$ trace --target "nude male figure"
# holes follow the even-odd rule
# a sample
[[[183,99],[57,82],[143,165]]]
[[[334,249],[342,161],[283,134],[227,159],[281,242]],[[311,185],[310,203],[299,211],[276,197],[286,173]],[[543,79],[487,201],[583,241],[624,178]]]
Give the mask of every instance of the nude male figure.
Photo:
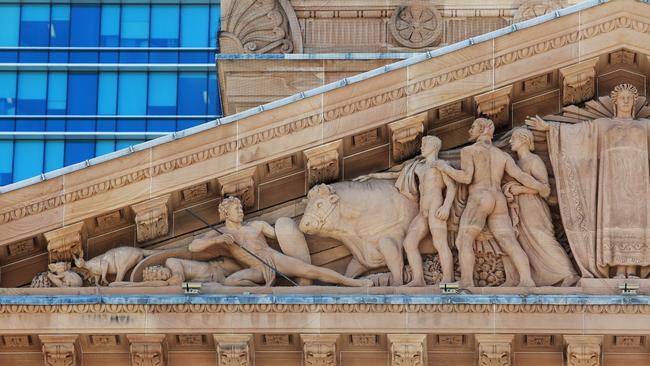
[[[494,125],[490,119],[478,118],[473,123],[469,131],[469,141],[477,141],[472,145],[461,149],[461,170],[455,169],[443,161],[438,160],[433,164],[456,181],[468,185],[468,202],[461,216],[456,244],[459,254],[461,276],[460,285],[464,287],[474,286],[473,272],[475,260],[473,245],[476,238],[486,224],[505,253],[510,256],[519,274],[521,287],[536,286],[531,276],[529,260],[517,240],[508,209],[506,198],[501,189],[501,183],[505,172],[525,186],[539,192],[545,199],[550,193],[550,188],[522,171],[511,156],[492,145]]]
[[[439,255],[442,271],[442,282],[454,282],[453,256],[447,240],[447,222],[457,189],[455,181],[432,165],[438,158],[442,142],[437,136],[423,136],[421,144],[421,157],[415,159],[412,163],[412,168],[406,166],[399,171],[375,173],[360,177],[354,180],[364,181],[370,178],[381,179],[397,179],[408,171],[413,171],[417,177],[419,196],[419,213],[411,222],[403,243],[409,264],[413,274],[413,279],[405,286],[425,286],[422,259],[419,249],[419,243],[430,231],[434,247]]]
[[[315,266],[281,253],[271,248],[267,243],[265,237],[274,238],[276,237],[274,228],[266,222],[258,221],[242,224],[244,214],[240,201],[234,197],[230,197],[223,200],[219,206],[219,216],[225,219],[225,226],[220,229],[224,234],[219,234],[213,231],[200,238],[195,239],[189,246],[189,250],[193,252],[199,252],[216,245],[227,250],[234,259],[245,267],[229,276],[225,279],[224,284],[230,286],[254,286],[260,284],[271,286],[275,282],[276,272],[240,247],[244,247],[280,272],[289,276],[304,278],[352,287],[372,286],[372,281],[365,279],[354,279],[346,277],[332,270]]]

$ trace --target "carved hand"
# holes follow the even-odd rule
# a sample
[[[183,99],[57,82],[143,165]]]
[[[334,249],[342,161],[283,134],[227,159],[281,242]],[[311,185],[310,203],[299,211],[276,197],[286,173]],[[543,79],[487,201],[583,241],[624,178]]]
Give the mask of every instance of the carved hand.
[[[450,212],[450,208],[445,206],[441,206],[436,212],[435,214],[436,218],[440,220],[445,221],[448,219]]]
[[[540,196],[543,198],[548,198],[550,195],[550,186],[546,184],[541,184],[542,187],[541,188],[539,191]]]
[[[551,128],[550,127],[549,123],[544,120],[540,117],[538,116],[534,116],[536,117],[527,117],[525,121],[525,124],[533,130],[540,131],[547,131]]]
[[[222,234],[221,238],[225,244],[232,245],[236,242],[235,241],[234,237],[230,234],[226,233],[227,234]]]
[[[357,177],[352,180],[355,182],[364,182],[372,178],[371,174],[367,174],[369,175],[364,175]]]
[[[439,170],[444,172],[446,169],[450,167],[450,166],[446,161],[442,160],[435,160],[433,163],[433,167],[439,169]]]

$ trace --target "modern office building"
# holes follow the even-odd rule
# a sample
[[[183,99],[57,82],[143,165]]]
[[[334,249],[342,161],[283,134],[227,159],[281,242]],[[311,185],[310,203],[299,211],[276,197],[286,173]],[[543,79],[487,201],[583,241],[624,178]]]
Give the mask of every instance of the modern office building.
[[[106,2],[57,2],[0,2],[0,157],[0,186],[22,180],[153,138],[212,120],[221,115],[221,111],[215,65],[220,14],[220,1]]]

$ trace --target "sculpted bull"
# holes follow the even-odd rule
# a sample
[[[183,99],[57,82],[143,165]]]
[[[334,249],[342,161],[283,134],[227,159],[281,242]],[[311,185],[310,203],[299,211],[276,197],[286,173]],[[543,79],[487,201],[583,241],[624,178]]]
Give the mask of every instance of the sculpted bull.
[[[350,251],[353,257],[346,270],[345,276],[355,278],[370,269],[387,266],[391,274],[391,282],[394,286],[403,284],[403,263],[402,244],[411,220],[418,214],[418,205],[401,194],[395,187],[392,181],[380,180],[371,180],[366,182],[342,182],[329,185],[321,184],[312,188],[307,195],[308,203],[300,223],[300,230],[307,234],[336,239],[342,242]]]

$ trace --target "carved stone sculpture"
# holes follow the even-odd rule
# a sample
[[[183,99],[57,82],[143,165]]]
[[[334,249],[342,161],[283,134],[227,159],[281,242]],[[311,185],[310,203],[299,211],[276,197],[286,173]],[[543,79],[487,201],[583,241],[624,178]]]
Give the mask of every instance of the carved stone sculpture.
[[[373,180],[366,182],[342,182],[329,185],[322,184],[312,188],[307,195],[308,202],[300,224],[300,230],[307,234],[333,238],[342,242],[350,251],[353,257],[346,269],[346,277],[356,277],[371,269],[387,266],[392,275],[391,284],[399,285],[403,283],[402,275],[403,265],[402,245],[409,225],[418,212],[418,206],[416,202],[407,198],[397,190],[392,182],[380,180]],[[392,207],[388,211],[385,207]]]
[[[339,335],[333,334],[301,334],[301,338],[303,343],[303,354],[305,366],[335,366],[338,364],[336,343]]]
[[[453,282],[454,277],[453,268],[453,257],[447,241],[447,222],[456,191],[456,185],[453,180],[432,166],[437,157],[442,143],[439,138],[432,136],[424,136],[422,140],[422,156],[404,164],[401,170],[382,173],[376,173],[357,178],[358,181],[364,181],[369,178],[384,179],[397,179],[395,186],[408,197],[415,198],[419,191],[419,213],[411,222],[403,244],[412,273],[412,281],[406,284],[412,286],[425,286],[425,281],[419,244],[430,231],[434,246],[439,255],[443,273],[442,282]]]
[[[165,334],[127,334],[130,344],[131,365],[136,366],[162,366],[166,365],[165,338]]]
[[[509,155],[492,145],[494,125],[490,119],[480,118],[475,120],[469,132],[470,141],[477,141],[472,145],[461,149],[461,166],[459,170],[438,159],[434,165],[458,182],[469,185],[469,194],[467,204],[462,215],[456,245],[459,253],[461,272],[461,287],[474,286],[473,272],[475,260],[473,243],[486,224],[501,247],[512,259],[520,277],[519,286],[531,287],[535,285],[530,273],[530,267],[528,259],[518,242],[509,216],[506,198],[501,190],[501,183],[505,172],[526,186],[539,192],[543,197],[547,197],[550,192],[548,185],[544,185],[522,171]]]
[[[555,238],[554,229],[548,204],[536,191],[526,187],[515,181],[511,181],[505,184],[503,189],[508,201],[511,216],[519,242],[529,258],[533,280],[539,286],[551,286],[557,284],[561,286],[570,286],[577,282],[578,277],[567,254]],[[549,185],[546,167],[541,158],[531,152],[534,148],[533,134],[530,130],[523,128],[517,128],[513,130],[510,142],[512,151],[517,152],[518,159],[517,163],[521,170],[530,175],[545,185]]]
[[[249,366],[253,364],[252,362],[254,353],[253,344],[253,334],[239,334],[235,335],[219,334],[213,335],[216,346],[218,363],[219,366]]]
[[[564,335],[564,341],[566,345],[566,361],[568,366],[597,366],[601,365],[601,358],[602,336],[594,335],[590,336],[574,335]]]
[[[83,283],[81,276],[75,272],[70,270],[71,266],[69,262],[56,262],[58,263],[49,264],[48,267],[49,271],[47,275],[48,278],[53,285],[57,287],[81,287]]]
[[[442,16],[432,5],[415,3],[404,6],[399,6],[394,12],[389,24],[389,28],[393,36],[399,44],[411,48],[420,48],[429,46],[439,41],[442,34],[443,28]]]
[[[390,344],[390,366],[423,366],[427,365],[427,358],[426,335],[422,334],[388,334],[387,337]]]
[[[576,107],[566,108],[562,120],[576,123],[547,122],[538,117],[527,119],[526,123],[533,129],[547,132],[549,155],[554,170],[560,208],[565,229],[573,255],[583,277],[608,277],[612,275],[621,278],[639,276],[639,266],[650,266],[650,236],[646,235],[650,223],[650,169],[648,161],[649,154],[650,120],[643,118],[650,114],[648,107],[644,107],[645,99],[639,98],[636,88],[629,84],[621,84],[616,87],[609,98],[603,97],[597,102],[587,102],[587,111]],[[594,120],[584,121],[586,117]]]
[[[235,272],[242,269],[240,265],[228,258],[221,258],[206,262],[202,261],[178,258],[167,258],[164,265],[155,265],[144,268],[141,282],[114,282],[109,285],[113,287],[138,287],[147,286],[151,287],[164,286],[177,286],[184,282],[207,282],[224,284],[226,277]]]
[[[95,284],[109,284],[107,275],[112,274],[116,275],[115,281],[118,282],[122,281],[127,272],[146,256],[156,253],[158,251],[148,250],[132,247],[117,247],[109,250],[102,254],[87,261],[80,257],[75,259],[75,264],[78,268],[87,270],[91,278]]]
[[[85,243],[86,235],[85,225],[83,221],[75,224],[69,225],[62,228],[45,233],[44,236],[47,242],[47,248],[50,262],[63,261],[71,261],[74,257],[83,256],[83,248]]]
[[[307,162],[306,170],[308,186],[311,187],[314,185],[322,183],[328,183],[338,180],[340,173],[340,166],[341,160],[339,154],[339,150],[342,143],[341,139],[330,143],[303,151]]]
[[[44,359],[44,365],[49,366],[77,366],[81,365],[81,359],[78,344],[78,335],[40,335],[39,337],[42,344],[42,351]]]
[[[170,198],[170,194],[164,196],[155,198],[132,206],[135,216],[137,239],[138,242],[143,242],[165,236],[169,233],[169,212],[168,205]]]
[[[245,268],[232,274],[225,279],[224,284],[234,286],[252,286],[262,284],[270,287],[275,282],[277,275],[273,268],[286,275],[316,280],[348,286],[372,286],[372,281],[346,277],[332,270],[315,266],[293,257],[281,253],[271,248],[266,241],[265,236],[276,238],[275,229],[269,224],[262,221],[243,223],[243,211],[240,200],[232,196],[220,202],[219,209],[220,217],[225,218],[225,226],[220,229],[222,234],[212,231],[203,236],[192,241],[189,246],[189,250],[193,252],[200,252],[215,246],[225,249],[236,261],[242,264]],[[248,252],[242,248],[246,248]]]
[[[496,334],[478,334],[475,336],[478,344],[479,354],[479,366],[510,366],[512,363],[512,344],[514,340],[514,335]]]
[[[521,22],[527,20],[558,10],[562,8],[557,2],[550,0],[528,0],[522,3],[515,13],[513,17],[513,22]]]

